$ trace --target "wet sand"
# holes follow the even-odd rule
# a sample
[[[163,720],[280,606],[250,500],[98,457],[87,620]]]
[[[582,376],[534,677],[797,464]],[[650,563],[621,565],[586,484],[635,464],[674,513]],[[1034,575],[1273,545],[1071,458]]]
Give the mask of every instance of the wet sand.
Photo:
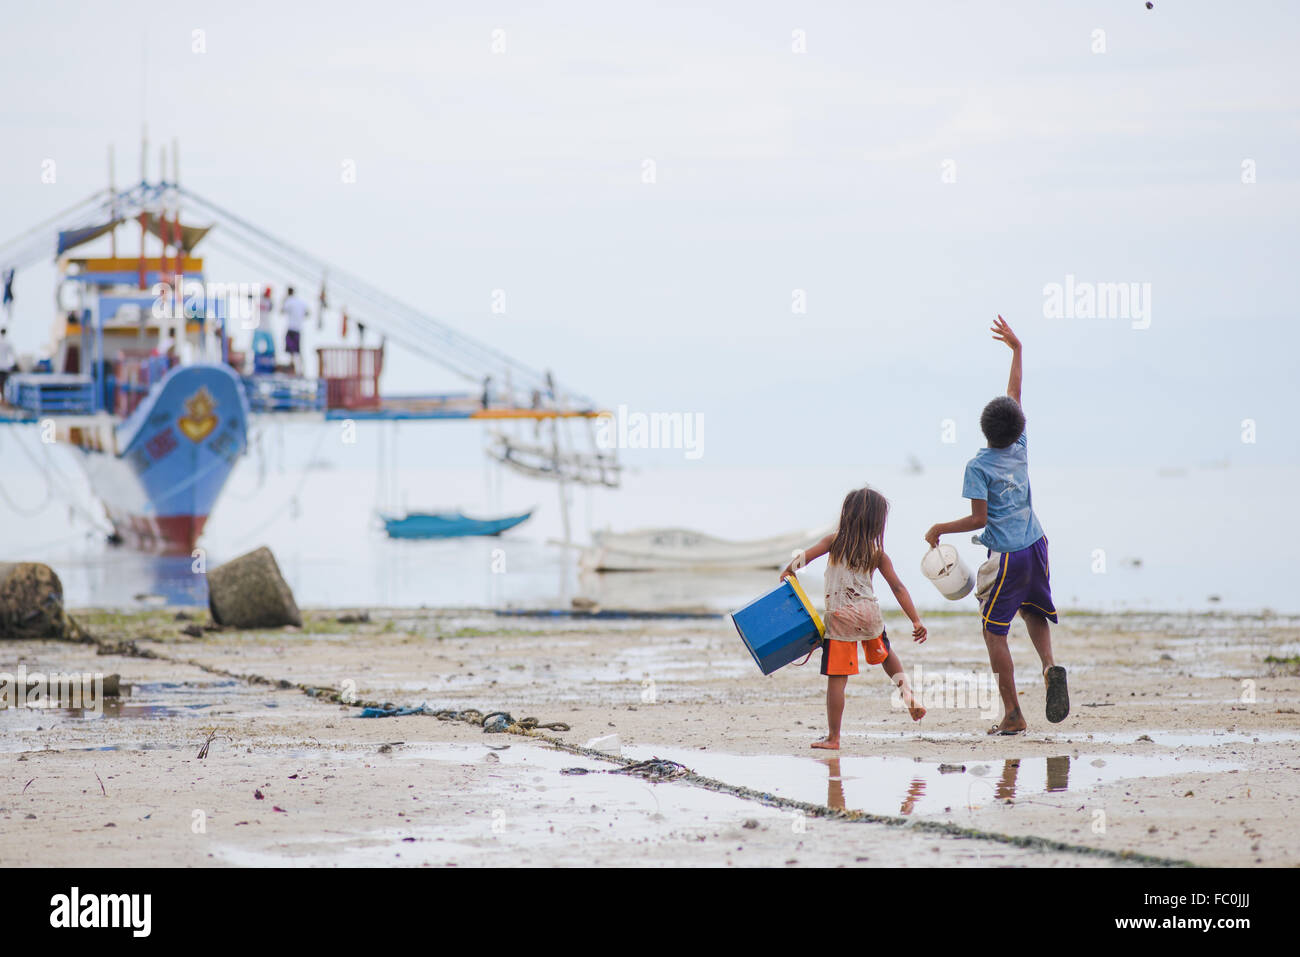
[[[823,681],[812,663],[762,677],[725,618],[638,620],[502,617],[484,611],[371,612],[371,622],[340,624],[338,611],[310,610],[303,630],[185,635],[172,610],[135,614],[79,612],[100,643],[130,641],[154,659],[55,642],[0,642],[0,669],[120,672],[134,693],[101,716],[15,708],[0,712],[0,847],[21,847],[42,865],[295,865],[945,865],[1124,866],[1132,855],[1231,866],[1300,864],[1300,832],[1287,824],[1300,796],[1300,619],[1217,615],[1069,615],[1055,632],[1058,660],[1069,668],[1072,714],[1059,726],[1043,720],[1043,688],[1027,637],[1017,622],[1012,637],[1029,734],[989,739],[980,696],[988,661],[970,616],[928,616],[931,638],[924,646],[895,642],[910,674],[920,668],[930,714],[917,726],[891,700],[890,688],[877,668],[850,679],[842,750],[834,756],[807,747],[824,732]],[[606,772],[618,766],[517,734],[486,734],[466,723],[419,716],[362,720],[356,708],[305,695],[297,684],[354,692],[358,700],[509,713],[572,726],[548,735],[573,745],[616,733],[628,758],[672,758],[705,777],[751,791],[723,793],[683,781],[655,783]],[[973,832],[1060,842],[1102,854],[963,836]],[[823,815],[830,808],[911,822],[900,827]],[[207,758],[196,755],[214,731]]]

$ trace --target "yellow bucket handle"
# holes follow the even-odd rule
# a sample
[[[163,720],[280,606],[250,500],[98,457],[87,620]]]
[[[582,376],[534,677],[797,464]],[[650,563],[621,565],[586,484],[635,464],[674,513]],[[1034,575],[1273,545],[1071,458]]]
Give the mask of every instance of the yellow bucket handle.
[[[790,582],[796,595],[804,606],[817,628],[820,636],[824,637],[826,630],[821,618],[800,584],[795,574],[791,573],[785,579]]]

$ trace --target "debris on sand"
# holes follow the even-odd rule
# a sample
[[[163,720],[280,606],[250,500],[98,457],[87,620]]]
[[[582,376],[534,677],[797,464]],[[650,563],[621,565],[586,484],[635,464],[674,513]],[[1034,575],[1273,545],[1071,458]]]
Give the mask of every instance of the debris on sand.
[[[606,753],[617,754],[621,752],[622,746],[620,736],[616,733],[593,738],[586,742],[585,747],[589,749]]]
[[[691,773],[685,766],[670,760],[653,757],[646,760],[630,763],[619,768],[601,769],[592,769],[580,767],[570,767],[559,769],[562,775],[576,776],[601,773],[634,775],[653,782],[675,779]]]
[[[302,617],[291,590],[283,578],[271,551],[264,546],[234,559],[207,573],[210,611],[215,623],[243,629],[270,628],[289,626],[302,627]]]
[[[208,732],[207,736],[200,749],[197,755],[197,759],[206,759],[209,753],[210,746],[214,740],[220,737],[230,740],[229,736],[220,734],[216,729]]]
[[[630,764],[616,769],[612,769],[607,773],[618,774],[630,774],[652,781],[671,780],[689,774],[690,770],[680,763],[669,760],[652,757],[652,758]]]
[[[425,703],[419,706],[402,708],[385,702],[383,705],[363,708],[358,718],[376,718],[399,717],[424,714],[428,713]]]

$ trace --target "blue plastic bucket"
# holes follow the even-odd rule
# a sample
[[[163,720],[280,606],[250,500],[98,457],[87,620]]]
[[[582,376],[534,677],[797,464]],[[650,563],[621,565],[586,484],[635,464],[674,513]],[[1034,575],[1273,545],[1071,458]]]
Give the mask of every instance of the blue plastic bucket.
[[[774,589],[730,615],[739,635],[763,674],[767,675],[797,659],[807,655],[821,643],[825,631],[823,623],[795,577],[791,576]]]

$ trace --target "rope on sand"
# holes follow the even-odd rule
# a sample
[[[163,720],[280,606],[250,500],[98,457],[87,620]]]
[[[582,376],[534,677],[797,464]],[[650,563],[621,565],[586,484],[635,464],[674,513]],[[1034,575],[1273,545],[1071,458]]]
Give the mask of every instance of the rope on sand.
[[[444,721],[461,721],[474,726],[482,726],[485,732],[509,733],[534,738],[564,752],[620,765],[613,773],[632,773],[653,780],[673,780],[776,808],[800,812],[809,817],[851,823],[869,823],[963,839],[980,840],[1033,850],[1075,854],[1141,866],[1192,868],[1199,866],[1190,861],[1150,855],[1128,850],[1115,851],[1035,836],[988,831],[947,822],[840,809],[780,796],[701,775],[674,763],[655,758],[643,762],[566,742],[541,730],[569,731],[570,727],[562,722],[541,725],[535,717],[516,720],[506,711],[484,713],[472,708],[421,712]],[[285,690],[296,689],[309,696],[352,707],[393,709],[392,703],[359,700],[334,689],[251,674],[241,674],[190,659],[179,659],[138,647],[133,639],[112,643],[87,635],[86,640],[97,645],[100,653],[160,660],[194,667],[204,672],[257,685],[266,685]]]

